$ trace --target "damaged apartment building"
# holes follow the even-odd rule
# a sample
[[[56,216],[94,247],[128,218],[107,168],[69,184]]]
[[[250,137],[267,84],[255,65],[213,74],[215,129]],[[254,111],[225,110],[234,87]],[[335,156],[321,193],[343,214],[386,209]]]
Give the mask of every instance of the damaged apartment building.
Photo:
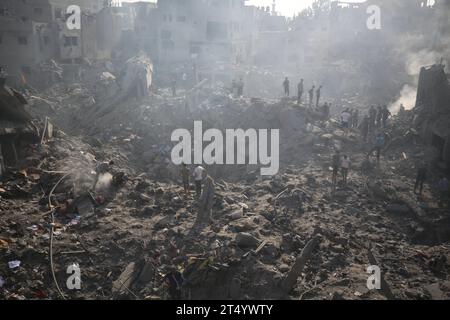
[[[64,76],[61,71],[56,68],[54,61],[68,66],[82,63],[84,59],[111,59],[112,49],[118,42],[121,34],[123,20],[115,8],[103,6],[107,3],[103,0],[79,0],[75,1],[63,0],[25,0],[21,1],[9,0],[0,0],[0,65],[8,76],[8,83],[14,86],[40,85],[44,81],[42,75],[50,69],[60,77]],[[80,6],[81,12],[80,19],[81,27],[73,29],[68,27],[66,21],[74,13],[67,9],[72,5]],[[72,76],[68,67],[69,76]]]
[[[140,47],[150,54],[152,58],[162,69],[169,68],[179,76],[183,73],[190,74],[193,68],[197,68],[199,80],[206,77],[210,79],[230,80],[233,66],[253,61],[258,42],[259,26],[264,16],[272,15],[268,10],[246,5],[244,0],[204,0],[200,1],[190,0],[159,0],[156,8],[151,8],[147,5],[147,9],[142,10],[137,14],[135,23]]]

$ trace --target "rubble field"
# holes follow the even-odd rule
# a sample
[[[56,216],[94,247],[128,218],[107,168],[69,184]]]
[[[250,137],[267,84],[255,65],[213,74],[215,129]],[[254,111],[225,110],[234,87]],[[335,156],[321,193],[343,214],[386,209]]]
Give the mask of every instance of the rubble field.
[[[45,91],[28,95],[28,110],[41,128],[47,116],[54,126],[52,137],[27,148],[18,166],[6,174],[0,185],[0,299],[137,299],[156,300],[173,298],[165,280],[167,275],[180,272],[184,278],[180,297],[185,299],[291,299],[295,300],[386,299],[448,299],[450,295],[450,218],[448,210],[439,206],[433,187],[427,184],[421,197],[413,193],[416,161],[425,158],[424,148],[410,126],[412,113],[392,119],[387,129],[390,139],[379,166],[367,154],[371,147],[362,141],[358,129],[345,136],[336,119],[324,119],[320,113],[286,98],[279,100],[233,97],[221,86],[206,83],[189,103],[189,94],[182,91],[174,98],[168,90],[161,90],[143,99],[97,97],[89,86],[76,85],[68,86],[56,85]],[[171,133],[176,128],[192,128],[194,120],[201,120],[206,128],[280,128],[280,173],[272,177],[261,177],[257,166],[211,166],[206,168],[216,182],[211,219],[203,224],[198,222],[199,204],[192,188],[190,196],[184,195],[179,168],[170,163]],[[331,158],[336,147],[352,159],[348,185],[340,184],[334,191],[331,179]],[[372,265],[380,266],[382,277],[382,290],[369,290],[367,268]],[[76,263],[81,271],[81,290],[69,290],[66,285],[69,275],[66,269]],[[98,163],[113,161],[109,173],[100,176],[96,185]]]

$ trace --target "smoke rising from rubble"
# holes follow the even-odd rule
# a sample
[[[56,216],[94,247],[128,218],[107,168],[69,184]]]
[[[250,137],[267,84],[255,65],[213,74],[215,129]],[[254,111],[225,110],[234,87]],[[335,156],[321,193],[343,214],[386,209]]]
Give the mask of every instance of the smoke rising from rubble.
[[[445,56],[443,53],[438,52],[427,49],[423,49],[418,52],[414,52],[410,51],[407,55],[405,66],[405,71],[410,77],[409,83],[404,84],[399,94],[399,98],[389,106],[390,111],[394,114],[398,113],[398,112],[402,103],[406,110],[412,110],[415,106],[415,102],[417,94],[417,88],[419,77],[421,67],[425,66],[429,66],[440,62],[441,58]]]
[[[418,87],[407,84],[406,83],[400,92],[400,96],[395,102],[390,105],[390,111],[394,114],[398,113],[400,109],[400,106],[403,105],[406,110],[410,110],[414,108],[417,94],[417,88]]]

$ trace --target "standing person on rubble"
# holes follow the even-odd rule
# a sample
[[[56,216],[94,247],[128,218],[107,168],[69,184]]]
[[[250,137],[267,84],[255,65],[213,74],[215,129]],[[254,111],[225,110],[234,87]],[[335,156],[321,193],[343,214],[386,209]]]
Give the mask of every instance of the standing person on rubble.
[[[344,131],[345,136],[347,136],[349,131],[351,116],[350,110],[348,108],[342,112],[341,115],[341,124]]]
[[[300,106],[301,103],[304,90],[304,79],[301,79],[299,83],[298,84],[298,97],[297,104],[299,104]]]
[[[427,170],[426,166],[422,164],[423,165],[419,166],[417,173],[416,180],[414,188],[414,194],[417,194],[417,188],[419,188],[420,193],[418,194],[422,195],[423,190],[423,186],[426,180],[427,176]]]
[[[311,108],[313,107],[314,93],[315,89],[315,85],[313,85],[313,87],[309,90],[308,94],[309,92],[309,107]]]
[[[288,78],[289,77],[286,77],[283,83],[284,91],[286,97],[289,97],[290,95],[290,82]]]
[[[336,188],[337,183],[337,179],[339,171],[341,164],[341,158],[340,151],[338,150],[336,150],[334,155],[332,157],[332,170],[333,168],[332,178],[333,190],[337,189]]]
[[[316,108],[320,107],[319,106],[320,99],[321,95],[322,86],[319,86],[319,87],[316,92]]]
[[[201,166],[197,166],[194,170],[193,174],[195,185],[196,193],[197,197],[200,197],[202,193],[202,182],[206,174],[206,169],[205,169]]]
[[[380,162],[381,152],[385,145],[385,137],[384,133],[378,133],[375,139],[375,143],[374,148],[370,151],[369,156],[375,151],[376,153],[377,160],[378,166]]]
[[[341,161],[341,169],[343,181],[344,186],[345,185],[347,185],[348,172],[349,172],[351,164],[351,162],[350,158],[346,155],[344,155]]]
[[[206,174],[204,186],[204,190],[201,195],[199,199],[199,211],[197,219],[197,223],[208,223],[211,217],[212,210],[215,200],[215,185],[214,181],[211,176]]]
[[[374,106],[372,105],[369,110],[369,131],[372,132],[374,131],[376,124],[376,118],[377,112]]]
[[[398,115],[399,117],[403,117],[405,115],[406,111],[406,110],[403,104],[401,104],[399,108]]]
[[[449,192],[450,188],[449,181],[445,176],[442,176],[439,181],[438,183],[439,197],[439,205],[442,207],[446,207],[448,206]]]
[[[370,124],[370,120],[368,115],[366,115],[363,119],[360,125],[359,124],[359,128],[361,132],[362,137],[364,142],[367,142],[367,138],[368,136]]]
[[[189,170],[186,164],[184,163],[182,164],[181,173],[185,195],[189,195],[189,191],[190,187],[189,182]]]
[[[381,117],[382,115],[382,122],[383,128],[386,128],[387,124],[387,121],[392,115],[387,106],[385,104],[382,110]]]

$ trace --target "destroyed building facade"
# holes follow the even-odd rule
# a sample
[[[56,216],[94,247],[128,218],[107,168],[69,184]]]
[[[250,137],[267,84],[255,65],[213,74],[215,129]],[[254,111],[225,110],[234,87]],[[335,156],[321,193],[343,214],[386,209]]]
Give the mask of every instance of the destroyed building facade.
[[[415,119],[416,125],[420,131],[420,133],[426,143],[435,147],[437,155],[436,160],[442,164],[444,168],[450,170],[450,81],[449,83],[450,75],[445,73],[444,69],[446,65],[440,64],[430,66],[422,67],[420,73],[417,96],[416,105],[418,112],[417,118]]]

